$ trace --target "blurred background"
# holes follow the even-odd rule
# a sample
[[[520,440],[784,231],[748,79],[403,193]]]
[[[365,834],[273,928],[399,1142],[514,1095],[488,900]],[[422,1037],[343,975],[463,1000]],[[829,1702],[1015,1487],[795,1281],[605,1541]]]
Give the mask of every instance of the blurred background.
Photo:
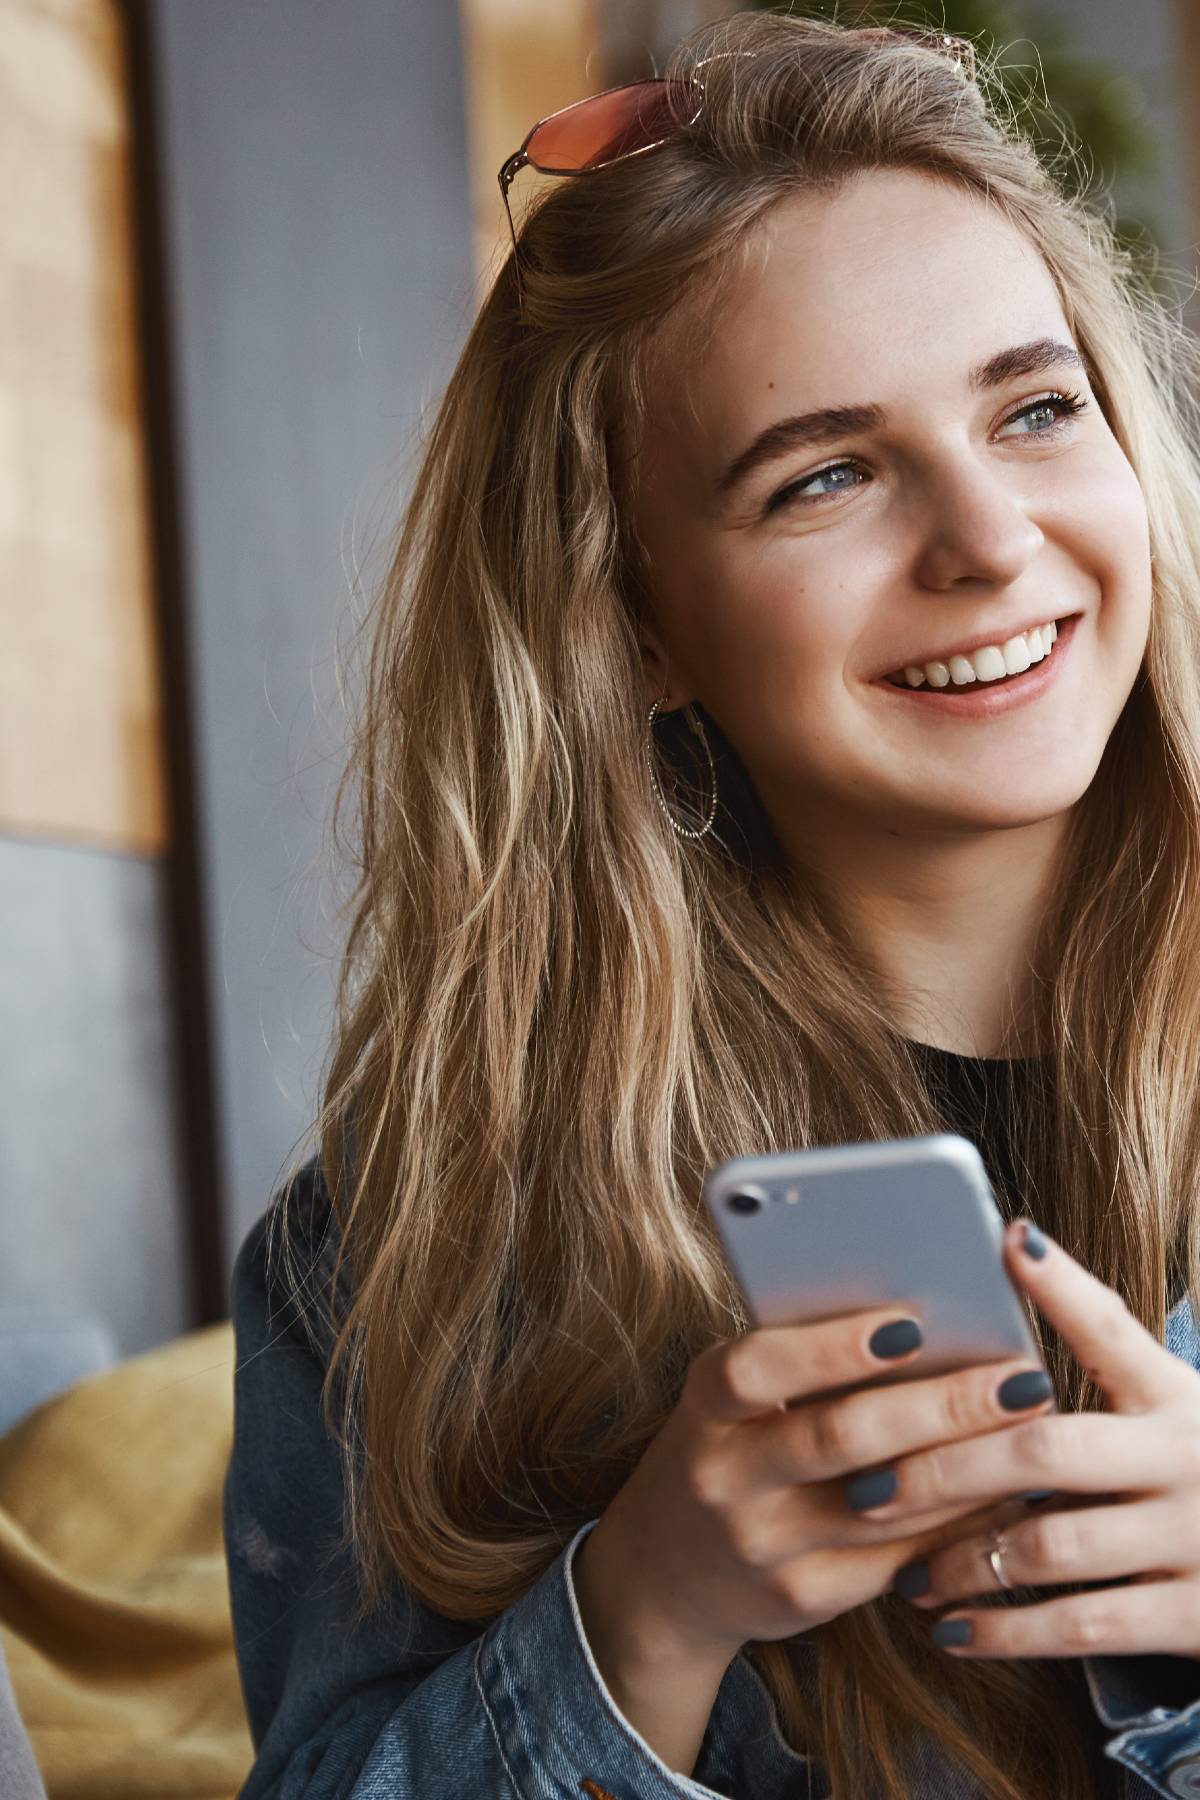
[[[680,34],[733,8],[690,0],[337,0],[0,0],[0,601],[5,629],[0,683],[0,1426],[72,1377],[226,1316],[231,1262],[313,1114],[339,945],[332,916],[340,885],[323,860],[327,814],[344,751],[334,652],[358,619],[410,482],[421,431],[507,240],[495,172],[536,119],[590,92],[656,70]],[[1200,8],[1181,0],[982,0],[879,7],[841,2],[843,22],[931,21],[993,42],[1046,141],[1075,130],[1081,176],[1111,193],[1124,236],[1192,326],[1200,192]],[[526,170],[512,191],[517,214],[539,179]]]

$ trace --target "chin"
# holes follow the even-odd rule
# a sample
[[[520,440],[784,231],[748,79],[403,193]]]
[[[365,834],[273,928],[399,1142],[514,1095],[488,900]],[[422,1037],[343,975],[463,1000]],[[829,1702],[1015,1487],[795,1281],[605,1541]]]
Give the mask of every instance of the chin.
[[[1065,818],[1087,790],[1089,782],[1065,783],[1059,780],[1051,787],[1046,784],[1023,783],[1002,793],[995,791],[987,794],[947,793],[940,804],[927,800],[923,806],[907,809],[909,820],[918,830],[968,834],[991,831],[1010,831],[1035,827],[1055,819]]]
[[[1004,755],[985,753],[969,762],[962,758],[948,779],[938,783],[933,770],[925,784],[926,809],[956,815],[961,825],[1009,829],[1038,822],[1070,811],[1090,788],[1102,761],[1107,737],[1090,742],[1095,726],[1094,716],[1088,720],[1088,728],[1065,740],[1060,731],[1015,742]]]

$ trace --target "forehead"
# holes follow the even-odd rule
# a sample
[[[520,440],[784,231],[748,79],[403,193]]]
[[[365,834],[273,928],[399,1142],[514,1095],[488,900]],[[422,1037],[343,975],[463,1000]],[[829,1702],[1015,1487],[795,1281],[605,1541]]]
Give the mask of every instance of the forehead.
[[[682,309],[647,370],[647,413],[650,430],[665,432],[680,445],[727,455],[781,413],[857,403],[895,404],[919,393],[926,403],[966,385],[968,370],[1005,347],[1045,335],[1072,337],[1053,280],[1033,244],[982,198],[945,180],[918,172],[882,170],[856,176],[828,196],[806,195],[781,202],[755,227],[738,270],[726,279],[702,324]]]

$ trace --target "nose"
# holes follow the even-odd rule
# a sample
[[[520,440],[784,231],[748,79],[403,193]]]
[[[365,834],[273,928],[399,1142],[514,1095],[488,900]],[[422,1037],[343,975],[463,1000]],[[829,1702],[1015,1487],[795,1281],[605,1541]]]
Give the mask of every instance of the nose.
[[[940,592],[974,580],[990,587],[1004,587],[1015,581],[1039,552],[1045,541],[1043,531],[1028,514],[1026,496],[1014,489],[1011,476],[968,459],[944,468],[930,484],[917,572],[921,585]]]

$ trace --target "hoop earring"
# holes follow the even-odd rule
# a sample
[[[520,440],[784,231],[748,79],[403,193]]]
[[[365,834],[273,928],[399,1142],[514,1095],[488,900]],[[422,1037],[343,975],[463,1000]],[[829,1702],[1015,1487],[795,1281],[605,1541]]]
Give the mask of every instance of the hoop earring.
[[[666,697],[664,693],[649,710],[644,746],[646,762],[658,804],[672,830],[680,837],[695,840],[703,838],[712,827],[715,817],[718,798],[717,779],[714,761],[703,726],[690,703],[686,709],[687,722],[690,728],[701,740],[709,766],[712,785],[712,793],[705,822],[699,830],[679,825],[672,816],[662,791],[654,764],[653,747],[653,724],[658,711]]]

